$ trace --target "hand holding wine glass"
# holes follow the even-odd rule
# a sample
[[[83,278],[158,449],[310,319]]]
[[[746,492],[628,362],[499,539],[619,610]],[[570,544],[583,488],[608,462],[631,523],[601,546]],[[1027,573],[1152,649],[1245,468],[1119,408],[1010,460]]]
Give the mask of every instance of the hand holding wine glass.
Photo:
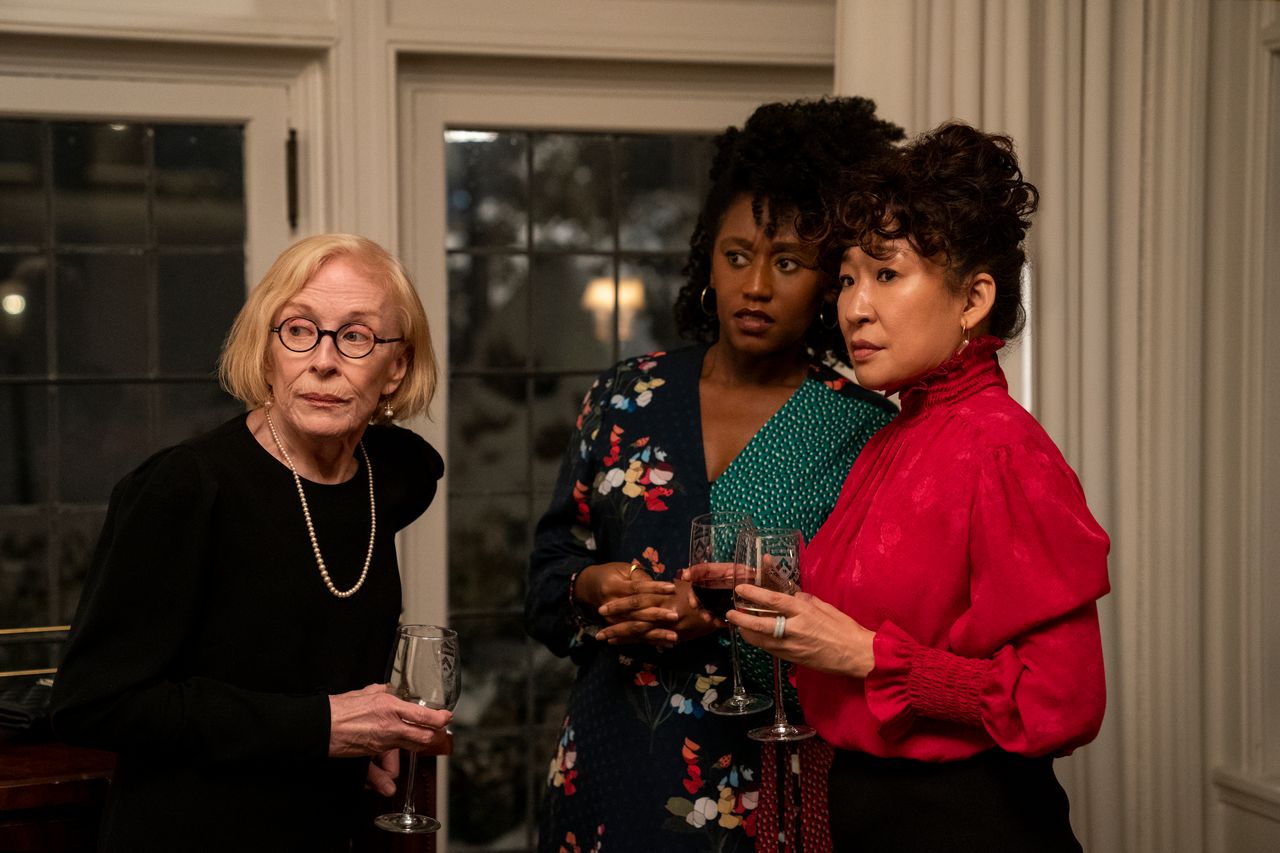
[[[452,711],[460,694],[460,666],[456,631],[429,625],[405,625],[400,628],[388,690],[401,699],[434,709]],[[437,831],[441,824],[432,817],[417,814],[414,809],[413,790],[416,773],[417,751],[411,751],[405,779],[405,802],[401,813],[381,815],[374,824],[385,830],[404,833],[424,833]]]

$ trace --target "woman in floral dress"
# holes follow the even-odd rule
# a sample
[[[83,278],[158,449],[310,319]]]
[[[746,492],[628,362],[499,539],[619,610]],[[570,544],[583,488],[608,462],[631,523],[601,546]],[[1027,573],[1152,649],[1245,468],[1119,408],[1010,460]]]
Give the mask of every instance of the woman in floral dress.
[[[676,303],[677,324],[698,346],[626,360],[600,376],[587,394],[548,509],[538,526],[529,572],[525,619],[532,636],[579,664],[541,812],[540,851],[749,851],[757,848],[761,750],[745,734],[760,718],[714,716],[706,708],[729,691],[726,636],[679,576],[687,564],[690,520],[710,510],[748,510],[759,524],[798,527],[811,536],[830,511],[855,455],[871,435],[892,418],[894,407],[823,364],[832,352],[844,351],[833,320],[834,283],[820,271],[815,248],[798,237],[819,213],[822,181],[886,148],[902,131],[874,116],[874,104],[860,97],[761,106],[744,126],[718,136],[710,191],[691,242],[687,282]],[[818,851],[826,841],[806,829],[806,851]],[[772,820],[766,835],[785,836],[786,821]],[[794,829],[785,849],[798,848]],[[758,850],[782,850],[774,840]]]

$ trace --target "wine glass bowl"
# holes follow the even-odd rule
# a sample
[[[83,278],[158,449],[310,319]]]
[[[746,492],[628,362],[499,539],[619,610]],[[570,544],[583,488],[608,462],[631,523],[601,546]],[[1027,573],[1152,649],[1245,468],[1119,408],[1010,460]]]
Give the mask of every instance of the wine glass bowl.
[[[437,710],[453,710],[460,696],[461,680],[457,633],[451,629],[435,625],[403,625],[399,630],[388,689],[397,698]],[[410,751],[407,771],[405,775],[405,797],[402,812],[378,816],[374,822],[377,827],[387,831],[411,834],[436,832],[442,825],[434,818],[416,813],[413,798],[417,752]]]
[[[800,560],[803,549],[803,534],[799,530],[783,528],[761,528],[744,535],[744,545],[739,550],[740,582],[793,596],[799,589]],[[748,736],[755,740],[767,742],[785,742],[802,740],[815,736],[816,730],[809,726],[792,724],[786,718],[781,682],[781,667],[778,657],[773,657],[775,719],[773,724],[749,730]],[[775,609],[738,598],[734,607],[747,615],[776,618],[783,615]]]
[[[688,578],[702,606],[722,621],[734,604],[733,590],[739,575],[737,564],[740,536],[754,527],[749,513],[718,511],[695,517],[691,523]],[[730,626],[732,673],[732,692],[730,696],[710,706],[709,710],[719,715],[732,716],[756,713],[767,709],[773,702],[766,696],[748,693],[743,685],[738,658],[738,638],[736,629]]]

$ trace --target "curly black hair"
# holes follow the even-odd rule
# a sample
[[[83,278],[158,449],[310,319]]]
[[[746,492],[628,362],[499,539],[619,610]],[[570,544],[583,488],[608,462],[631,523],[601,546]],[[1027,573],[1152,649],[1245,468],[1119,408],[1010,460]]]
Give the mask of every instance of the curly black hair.
[[[948,122],[844,176],[824,237],[824,266],[829,267],[847,247],[858,246],[874,257],[885,257],[885,241],[904,239],[922,257],[934,260],[945,267],[948,285],[959,292],[975,273],[987,272],[995,280],[996,294],[989,317],[990,333],[1006,341],[1015,338],[1026,324],[1021,292],[1021,276],[1025,259],[1024,240],[1039,199],[1037,188],[1023,178],[1010,137],[985,133],[960,122]]]
[[[837,97],[761,105],[740,129],[732,126],[715,139],[715,154],[710,171],[711,185],[690,241],[690,250],[684,272],[687,280],[677,296],[674,306],[675,325],[682,337],[709,343],[719,338],[719,317],[703,310],[703,291],[710,283],[713,247],[727,210],[742,194],[750,195],[755,219],[771,237],[781,225],[793,225],[798,235],[805,235],[823,221],[824,187],[838,175],[890,149],[892,143],[905,138],[902,128],[876,117],[874,101],[859,97]],[[847,361],[847,354],[838,329],[825,329],[815,316],[805,340],[817,355],[833,354]],[[834,289],[834,279],[824,272],[827,286]],[[714,302],[714,290],[708,292],[707,303]]]

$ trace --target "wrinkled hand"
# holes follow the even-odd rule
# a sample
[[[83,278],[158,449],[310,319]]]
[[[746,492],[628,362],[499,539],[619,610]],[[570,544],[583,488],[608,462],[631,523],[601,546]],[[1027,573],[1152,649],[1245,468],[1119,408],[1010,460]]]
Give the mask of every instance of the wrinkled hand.
[[[367,785],[383,797],[390,797],[396,792],[396,780],[399,774],[399,749],[392,749],[373,757],[369,765],[367,775]]]
[[[676,643],[696,638],[716,630],[718,623],[711,614],[702,607],[689,581],[681,580],[671,584],[673,591],[656,606],[651,606],[646,596],[617,599],[601,608],[601,612],[611,624],[596,635],[598,639],[612,644],[647,643],[666,650]]]
[[[775,616],[754,616],[735,609],[729,612],[727,621],[739,627],[746,641],[778,657],[817,670],[864,679],[874,666],[873,642],[875,634],[838,609],[808,593],[800,592],[792,596],[745,584],[737,586],[735,592],[740,599],[775,610],[786,617],[784,636],[780,640],[773,637],[776,620]]]
[[[452,719],[451,712],[431,709],[402,700],[389,693],[385,684],[372,684],[360,690],[330,696],[330,721],[329,757],[348,757],[380,755],[392,749],[401,748],[418,751],[439,743],[450,735],[443,730]]]

